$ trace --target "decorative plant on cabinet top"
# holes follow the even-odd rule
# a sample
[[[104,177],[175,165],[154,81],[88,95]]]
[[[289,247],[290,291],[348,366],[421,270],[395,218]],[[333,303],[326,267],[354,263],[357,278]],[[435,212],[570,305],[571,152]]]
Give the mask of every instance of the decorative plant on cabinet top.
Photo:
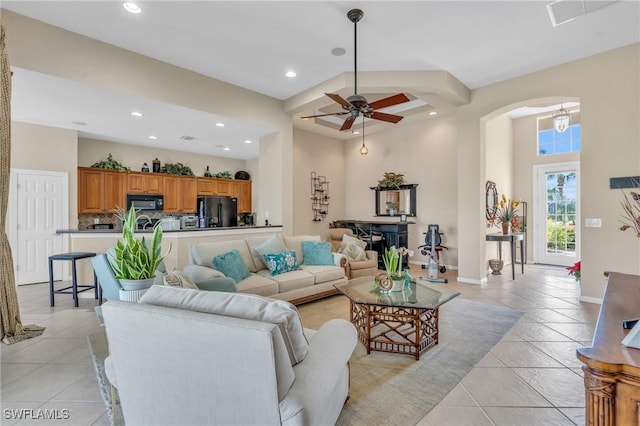
[[[329,195],[329,182],[327,181],[325,176],[318,176],[315,172],[311,172],[311,191],[312,209],[314,214],[313,221],[322,221],[327,216],[330,196]]]

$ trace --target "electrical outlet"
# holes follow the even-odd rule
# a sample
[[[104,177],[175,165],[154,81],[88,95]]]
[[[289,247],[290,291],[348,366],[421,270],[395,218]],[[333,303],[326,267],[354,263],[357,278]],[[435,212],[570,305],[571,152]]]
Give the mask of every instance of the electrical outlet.
[[[602,222],[600,218],[586,218],[585,221],[585,227],[595,228],[599,228],[602,226]]]
[[[94,224],[98,224],[100,223],[100,219],[98,218],[94,218],[93,221]]]

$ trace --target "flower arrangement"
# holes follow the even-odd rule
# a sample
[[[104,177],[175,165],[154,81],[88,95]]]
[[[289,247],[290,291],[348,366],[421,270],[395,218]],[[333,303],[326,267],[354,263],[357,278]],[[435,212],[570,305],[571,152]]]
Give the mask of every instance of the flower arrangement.
[[[620,221],[624,224],[619,229],[622,231],[632,228],[636,232],[636,236],[640,238],[640,194],[631,191],[629,196],[623,192],[624,199],[621,202],[623,210],[623,220]]]
[[[579,262],[574,263],[574,265],[566,268],[569,272],[568,273],[569,275],[573,275],[577,283],[578,281],[579,283],[581,276],[581,261],[577,261]]]
[[[509,223],[510,225],[517,217],[518,213],[517,208],[521,202],[519,201],[507,199],[503,193],[500,199],[496,206],[495,214],[490,218],[490,222],[493,224]]]
[[[399,280],[404,279],[404,274],[402,270],[402,256],[407,255],[412,256],[414,252],[404,247],[396,248],[394,245],[389,248],[385,248],[383,256],[383,260],[387,274],[391,277],[392,280]]]

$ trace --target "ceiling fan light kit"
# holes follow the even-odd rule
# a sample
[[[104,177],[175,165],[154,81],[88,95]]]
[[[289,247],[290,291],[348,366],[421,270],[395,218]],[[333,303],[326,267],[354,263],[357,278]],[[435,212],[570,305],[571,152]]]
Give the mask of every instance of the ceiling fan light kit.
[[[361,9],[350,9],[347,14],[348,19],[354,24],[354,94],[345,99],[338,94],[324,93],[331,99],[342,106],[343,111],[335,113],[321,114],[313,115],[302,117],[302,119],[314,118],[326,116],[335,116],[348,115],[340,128],[340,131],[350,130],[356,119],[360,116],[364,118],[374,119],[391,123],[398,123],[403,118],[402,116],[376,111],[378,110],[409,101],[409,98],[403,93],[401,93],[369,103],[365,97],[358,94],[357,87],[357,24],[362,18],[365,15]],[[366,150],[363,139],[363,146],[360,151],[364,155],[362,151]]]

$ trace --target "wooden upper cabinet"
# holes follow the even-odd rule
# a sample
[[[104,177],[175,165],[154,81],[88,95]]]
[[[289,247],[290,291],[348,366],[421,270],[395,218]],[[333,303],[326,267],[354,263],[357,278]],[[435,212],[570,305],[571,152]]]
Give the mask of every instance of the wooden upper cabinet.
[[[164,204],[163,212],[168,213],[192,213],[196,212],[197,196],[197,187],[196,178],[177,176],[164,176],[163,180]]]
[[[237,197],[238,213],[251,213],[252,201],[252,181],[234,180],[231,185],[231,197]]]
[[[115,212],[117,207],[125,208],[126,186],[127,177],[126,173],[93,168],[81,168],[78,168],[78,213],[110,213]]]
[[[127,193],[150,194],[163,194],[163,175],[154,173],[133,172],[129,172],[127,179]]]
[[[216,190],[216,180],[209,178],[197,178],[197,195],[217,195]]]
[[[231,185],[232,181],[226,179],[216,180],[216,195],[227,196],[232,196],[232,190]]]

